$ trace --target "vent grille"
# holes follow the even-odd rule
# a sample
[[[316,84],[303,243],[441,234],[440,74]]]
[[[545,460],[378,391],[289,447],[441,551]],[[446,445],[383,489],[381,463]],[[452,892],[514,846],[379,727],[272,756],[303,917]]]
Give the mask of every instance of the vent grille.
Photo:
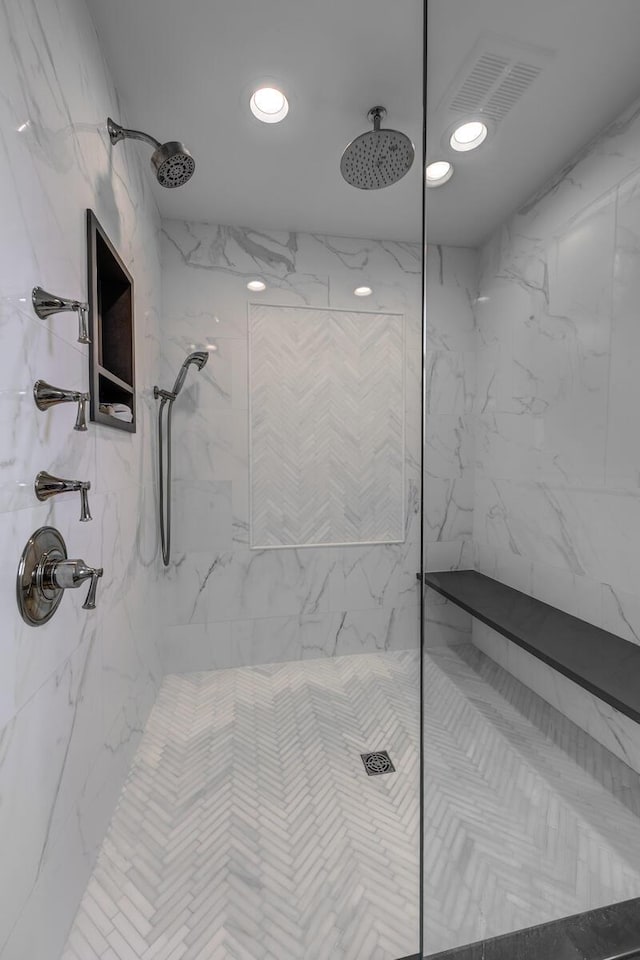
[[[496,121],[501,121],[518,101],[541,72],[541,67],[496,53],[484,53],[478,59],[450,103],[450,109],[459,113],[481,113]]]

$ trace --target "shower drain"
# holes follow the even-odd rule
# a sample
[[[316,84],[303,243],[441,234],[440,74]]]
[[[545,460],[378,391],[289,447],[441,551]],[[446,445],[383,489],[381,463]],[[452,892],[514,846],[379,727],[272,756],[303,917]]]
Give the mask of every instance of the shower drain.
[[[366,771],[369,776],[373,776],[395,772],[395,768],[391,760],[387,751],[378,751],[370,753],[361,754],[361,758],[363,762]]]

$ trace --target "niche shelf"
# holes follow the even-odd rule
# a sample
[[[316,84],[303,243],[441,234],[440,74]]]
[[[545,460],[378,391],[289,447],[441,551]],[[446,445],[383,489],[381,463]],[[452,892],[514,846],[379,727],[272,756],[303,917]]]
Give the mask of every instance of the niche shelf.
[[[135,357],[134,351],[135,333],[133,303],[133,279],[92,210],[87,210],[88,285],[89,320],[91,342],[89,347],[90,421],[133,433],[136,429]],[[124,403],[131,408],[133,419],[127,422],[102,411],[100,406]]]

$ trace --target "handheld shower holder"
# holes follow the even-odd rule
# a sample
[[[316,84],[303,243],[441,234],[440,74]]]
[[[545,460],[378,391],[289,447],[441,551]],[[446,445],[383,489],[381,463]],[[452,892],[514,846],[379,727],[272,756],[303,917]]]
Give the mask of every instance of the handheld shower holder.
[[[88,331],[88,304],[74,299],[63,298],[45,291],[41,286],[33,287],[32,296],[32,302],[35,313],[41,319],[46,319],[55,314],[62,312],[77,312],[79,324],[78,342],[85,344],[91,343]]]
[[[56,477],[45,471],[40,471],[35,478],[34,487],[36,496],[39,501],[44,502],[56,495],[69,492],[80,492],[81,506],[80,522],[87,522],[92,519],[89,508],[88,492],[91,487],[90,481],[69,480]]]
[[[35,404],[40,411],[47,411],[50,407],[67,402],[78,402],[76,421],[73,430],[84,432],[87,431],[86,412],[86,403],[90,398],[90,394],[56,387],[43,380],[37,380],[34,385],[33,391]]]

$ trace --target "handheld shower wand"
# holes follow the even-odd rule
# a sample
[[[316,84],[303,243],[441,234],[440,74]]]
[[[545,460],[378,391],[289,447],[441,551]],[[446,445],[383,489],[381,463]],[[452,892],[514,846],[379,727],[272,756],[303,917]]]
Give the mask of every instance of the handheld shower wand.
[[[160,185],[167,188],[177,188],[190,180],[195,170],[195,161],[187,148],[180,141],[172,141],[162,144],[151,136],[141,131],[125,128],[118,124],[109,117],[106,122],[111,142],[114,145],[125,139],[136,139],[147,143],[155,148],[151,158],[151,167]]]
[[[153,387],[154,397],[160,400],[158,419],[159,488],[159,509],[162,555],[164,565],[168,567],[170,560],[171,534],[171,418],[173,405],[184,384],[190,364],[194,366],[201,371],[209,359],[208,351],[197,351],[187,356],[180,368],[172,390],[168,391],[161,389],[157,385]],[[164,462],[163,413],[166,405],[167,411],[166,443],[167,447],[166,466]]]

